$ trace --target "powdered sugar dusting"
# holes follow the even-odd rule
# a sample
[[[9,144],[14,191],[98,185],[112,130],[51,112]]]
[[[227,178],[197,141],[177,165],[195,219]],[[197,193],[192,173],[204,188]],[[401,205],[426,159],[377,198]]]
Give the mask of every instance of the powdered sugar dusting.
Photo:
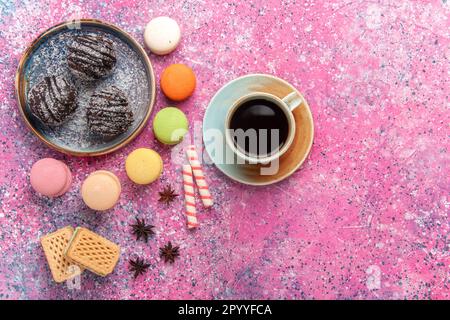
[[[122,141],[128,137],[130,133],[137,128],[145,116],[148,104],[151,98],[150,85],[150,79],[147,78],[145,66],[138,53],[116,35],[101,30],[83,26],[81,30],[67,29],[53,35],[38,47],[32,56],[25,71],[25,77],[28,81],[27,91],[46,76],[51,75],[63,75],[76,86],[78,93],[78,108],[66,123],[60,126],[51,128],[44,125],[35,117],[30,116],[32,124],[49,140],[57,145],[65,147],[75,151],[92,151],[102,149]],[[67,64],[67,46],[72,40],[74,35],[83,34],[91,34],[95,32],[112,40],[117,56],[117,62],[112,74],[102,79],[92,82],[82,81],[73,76]],[[134,115],[134,120],[128,131],[111,140],[102,140],[96,135],[90,133],[87,126],[86,113],[91,95],[96,91],[107,88],[113,85],[121,89],[127,96],[129,103]]]

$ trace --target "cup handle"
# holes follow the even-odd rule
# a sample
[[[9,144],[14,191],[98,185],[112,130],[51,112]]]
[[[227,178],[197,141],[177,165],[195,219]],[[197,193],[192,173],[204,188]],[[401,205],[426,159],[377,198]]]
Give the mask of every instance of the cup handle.
[[[303,103],[303,101],[302,99],[296,91],[293,91],[282,99],[282,100],[288,107],[290,111],[292,111]]]

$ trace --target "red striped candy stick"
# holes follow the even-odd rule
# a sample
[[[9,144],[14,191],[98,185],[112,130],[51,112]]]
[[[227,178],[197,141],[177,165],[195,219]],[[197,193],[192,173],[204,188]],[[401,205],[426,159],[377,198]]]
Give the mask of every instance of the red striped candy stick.
[[[195,198],[193,178],[192,170],[190,165],[182,165],[183,175],[183,181],[185,197],[185,205],[187,220],[187,225],[189,229],[197,227],[199,225],[197,219],[196,215]]]
[[[211,207],[213,204],[213,200],[210,193],[199,161],[197,152],[196,151],[194,145],[190,145],[187,149],[187,156],[193,172],[197,186],[199,190],[200,196],[204,206],[207,207]]]

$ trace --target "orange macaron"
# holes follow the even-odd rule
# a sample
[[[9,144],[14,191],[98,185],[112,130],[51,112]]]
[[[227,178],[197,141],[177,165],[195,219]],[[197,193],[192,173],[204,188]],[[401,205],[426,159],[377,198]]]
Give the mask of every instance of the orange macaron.
[[[172,64],[165,69],[162,73],[160,82],[162,90],[166,97],[174,101],[181,101],[186,99],[192,95],[195,89],[196,85],[196,78],[194,73],[191,68],[183,64]]]

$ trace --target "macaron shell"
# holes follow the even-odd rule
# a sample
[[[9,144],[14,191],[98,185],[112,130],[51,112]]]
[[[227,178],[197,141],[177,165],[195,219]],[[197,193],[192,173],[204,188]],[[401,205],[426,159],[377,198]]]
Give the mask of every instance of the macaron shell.
[[[169,17],[162,16],[152,19],[147,25],[144,32],[144,41],[147,47],[154,53],[158,55],[164,55],[169,53],[176,49],[180,41],[181,37],[181,32],[177,22]]]
[[[43,195],[51,197],[55,197],[65,193],[61,191],[63,191],[67,184],[68,177],[67,176],[67,171],[64,163],[55,159],[49,158],[45,158],[36,162],[31,169],[30,174],[30,182],[34,190],[39,193]]]
[[[155,151],[150,149],[145,148],[141,148],[135,150],[129,154],[126,160],[125,166],[128,177],[135,183],[143,185],[151,183],[158,179],[162,172],[163,168],[163,162],[159,154]]]
[[[155,136],[157,140],[164,144],[173,145],[178,143],[182,140],[184,136],[188,131],[188,120],[186,116],[180,109],[173,107],[167,107],[160,110],[156,115],[153,121],[153,129]]]
[[[82,197],[86,205],[93,210],[102,211],[110,209],[116,204],[119,199],[121,191],[121,187],[119,179],[111,172],[104,170],[100,170],[94,172],[85,179],[81,189]]]
[[[56,196],[60,196],[67,192],[71,187],[72,181],[73,181],[73,177],[69,168],[66,164],[63,163],[64,167],[65,165],[66,173],[66,183],[64,187],[61,192],[56,195]]]
[[[191,68],[183,64],[172,64],[165,69],[162,74],[160,82],[163,93],[170,99],[174,101],[182,101],[186,99],[192,95],[196,87],[196,78],[194,73]]]

